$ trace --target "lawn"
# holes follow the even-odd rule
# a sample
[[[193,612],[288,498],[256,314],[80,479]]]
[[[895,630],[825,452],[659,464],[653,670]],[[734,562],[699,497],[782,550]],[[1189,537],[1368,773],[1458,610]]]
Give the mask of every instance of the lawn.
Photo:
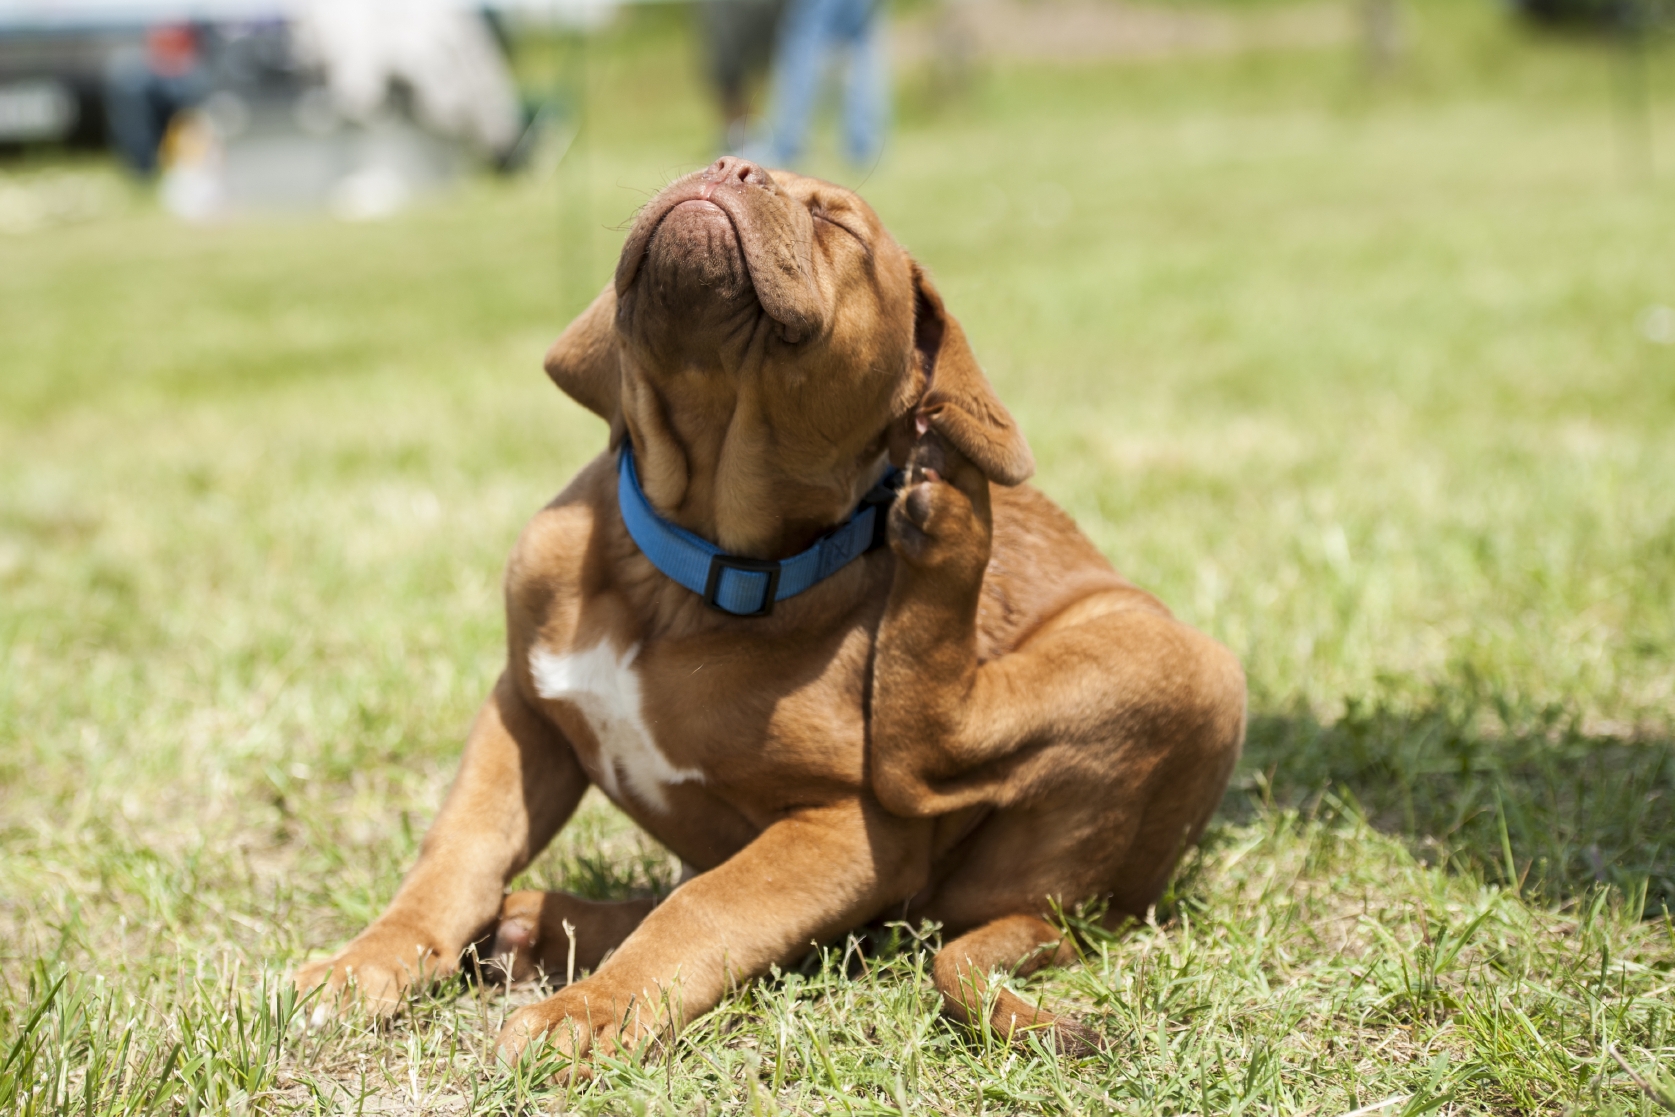
[[[1036,449],[1039,486],[1068,508],[1119,568],[1242,655],[1250,678],[1250,742],[1221,814],[1150,923],[1113,936],[1084,928],[1085,963],[1023,984],[1082,1013],[1109,1049],[1074,1060],[947,1024],[926,973],[935,927],[829,944],[793,970],[747,987],[642,1060],[604,1063],[585,1087],[496,1071],[488,1050],[500,1020],[538,992],[453,984],[420,997],[389,1027],[354,1019],[306,1034],[282,980],[293,964],[357,931],[391,894],[450,778],[465,730],[503,655],[499,569],[522,523],[604,444],[604,428],[545,382],[539,356],[584,295],[605,281],[632,209],[669,178],[706,162],[712,127],[678,18],[650,9],[613,27],[586,53],[587,119],[579,145],[551,175],[479,183],[379,225],[296,218],[185,228],[94,166],[0,168],[8,189],[67,175],[100,202],[0,238],[0,1113],[893,1113],[1650,1114],[1675,1105],[1675,351],[1658,308],[1675,302],[1675,55],[1648,56],[1659,178],[1647,179],[1623,130],[1624,57],[1602,44],[1523,35],[1489,0],[1414,0],[1403,64],[1374,82],[1348,44],[1148,63],[988,66],[961,91],[906,74],[891,149],[874,171],[815,166],[855,184],[932,272]],[[604,801],[593,797],[527,879],[602,897],[667,887],[675,866]]]

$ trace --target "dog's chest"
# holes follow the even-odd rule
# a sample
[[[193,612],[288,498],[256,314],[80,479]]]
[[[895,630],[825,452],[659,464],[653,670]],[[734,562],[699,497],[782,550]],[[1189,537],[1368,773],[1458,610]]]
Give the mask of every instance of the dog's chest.
[[[704,779],[701,769],[676,767],[658,746],[645,717],[640,673],[634,668],[638,645],[618,654],[607,640],[585,650],[557,654],[537,644],[530,653],[530,670],[537,693],[544,699],[570,704],[587,722],[600,749],[591,773],[613,799],[620,799],[624,790],[645,805],[661,812],[668,810],[667,786]]]

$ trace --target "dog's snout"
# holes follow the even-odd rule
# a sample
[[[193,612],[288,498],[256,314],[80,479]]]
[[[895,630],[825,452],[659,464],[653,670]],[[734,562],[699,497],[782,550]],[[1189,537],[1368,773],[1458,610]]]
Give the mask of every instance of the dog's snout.
[[[702,180],[715,185],[746,185],[771,186],[774,182],[767,172],[755,163],[735,156],[723,156],[703,172]]]

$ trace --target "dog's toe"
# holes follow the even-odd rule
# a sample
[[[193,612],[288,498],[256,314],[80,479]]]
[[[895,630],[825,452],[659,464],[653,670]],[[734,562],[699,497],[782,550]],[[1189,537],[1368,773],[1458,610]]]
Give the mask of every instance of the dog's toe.
[[[916,484],[906,492],[903,504],[903,510],[909,522],[922,530],[927,528],[933,509],[934,493],[933,495],[934,482]]]

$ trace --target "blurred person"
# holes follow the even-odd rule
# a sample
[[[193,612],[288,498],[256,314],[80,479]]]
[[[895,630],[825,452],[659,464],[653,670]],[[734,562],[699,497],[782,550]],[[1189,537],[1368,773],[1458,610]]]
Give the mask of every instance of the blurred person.
[[[164,207],[179,218],[194,222],[210,221],[222,215],[227,200],[222,143],[204,111],[190,108],[178,111],[170,121],[157,153],[161,174],[158,190]]]
[[[157,171],[159,150],[175,115],[200,103],[209,93],[210,83],[204,63],[201,31],[191,24],[156,25],[147,31],[143,48],[114,53],[106,72],[106,108],[111,142],[125,164],[137,174],[148,176]]]
[[[878,0],[790,0],[780,26],[773,70],[769,134],[751,152],[760,160],[776,166],[794,166],[803,154],[809,124],[829,62],[840,53],[845,56],[842,126],[844,153],[854,164],[870,164],[881,152],[889,109],[888,79]]]
[[[698,7],[709,76],[720,104],[724,123],[723,148],[731,154],[742,150],[749,140],[750,90],[765,76],[772,60],[776,33],[785,5],[785,0],[700,0]]]
[[[500,159],[513,150],[524,128],[522,107],[502,47],[491,24],[479,12],[451,4],[400,0],[306,0],[299,4],[294,27],[301,56],[322,70],[334,110],[345,119],[365,124],[389,108],[394,90],[407,93],[418,122],[439,134],[468,141],[487,154]]]

